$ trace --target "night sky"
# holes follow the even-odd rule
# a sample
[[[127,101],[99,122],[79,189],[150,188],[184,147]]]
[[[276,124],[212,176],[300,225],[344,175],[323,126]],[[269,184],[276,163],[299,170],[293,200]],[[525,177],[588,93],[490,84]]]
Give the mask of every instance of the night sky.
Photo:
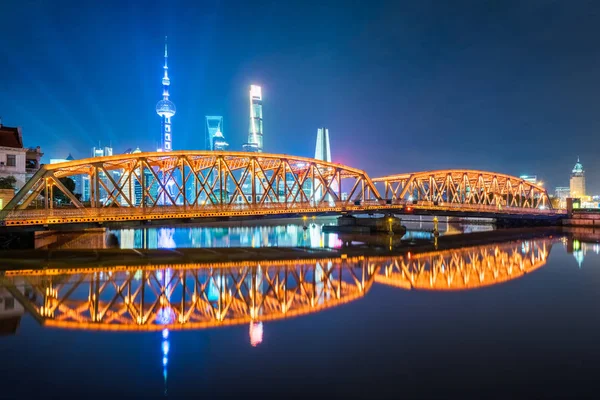
[[[263,85],[264,151],[313,157],[317,127],[329,127],[334,161],[365,169],[373,177],[385,174],[454,167],[490,170],[516,175],[537,174],[553,192],[554,185],[568,186],[569,173],[579,154],[586,170],[589,190],[600,193],[600,160],[596,156],[600,143],[600,1],[571,1],[315,1],[99,1],[1,1],[2,33],[0,40],[0,113],[4,125],[22,127],[26,146],[42,146],[45,162],[71,153],[77,158],[89,156],[92,145],[111,143],[116,154],[137,146],[149,152],[159,143],[160,121],[154,110],[161,93],[164,35],[169,37],[171,98],[178,108],[173,120],[174,149],[202,149],[204,141],[204,115],[224,115],[224,133],[233,150],[240,150],[248,131],[248,88],[251,83]]]

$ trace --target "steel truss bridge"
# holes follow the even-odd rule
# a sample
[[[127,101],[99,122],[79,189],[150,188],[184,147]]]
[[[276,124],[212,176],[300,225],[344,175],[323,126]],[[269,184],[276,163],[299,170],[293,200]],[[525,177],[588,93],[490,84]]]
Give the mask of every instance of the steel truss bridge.
[[[260,153],[196,151],[177,151],[130,154],[93,158],[43,166],[25,185],[0,213],[0,223],[4,226],[41,226],[57,224],[90,223],[231,217],[258,217],[268,215],[297,215],[348,212],[352,213],[377,212],[403,213],[414,210],[440,214],[458,212],[481,216],[514,215],[544,216],[555,215],[545,189],[516,177],[485,171],[459,170],[433,171],[389,176],[371,179],[364,171],[339,164],[294,156]],[[82,183],[89,192],[90,201],[83,202],[66,187],[63,178],[72,178]],[[384,197],[376,188],[376,183],[384,184]],[[63,205],[54,200],[56,192],[61,194]]]
[[[358,257],[341,256],[321,259],[246,261],[222,263],[124,266],[120,265],[66,269],[12,270],[0,275],[0,291],[6,290],[41,324],[55,328],[119,331],[144,331],[197,329],[262,322],[316,313],[364,297],[375,282],[403,289],[444,291],[467,290],[491,286],[519,278],[545,265],[555,239],[533,239],[533,240],[486,245],[456,250],[437,251],[413,255]]]

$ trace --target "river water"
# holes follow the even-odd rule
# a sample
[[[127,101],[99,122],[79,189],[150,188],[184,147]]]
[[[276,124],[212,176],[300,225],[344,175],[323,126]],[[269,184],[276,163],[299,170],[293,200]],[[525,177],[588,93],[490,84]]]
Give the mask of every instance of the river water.
[[[420,398],[577,398],[597,389],[600,327],[600,245],[564,237],[543,235],[525,240],[502,241],[447,250],[398,255],[351,257],[334,256],[324,259],[289,259],[232,263],[156,265],[151,262],[129,266],[108,263],[96,269],[80,268],[75,261],[69,271],[14,270],[4,274],[0,291],[0,354],[1,398],[246,398]],[[335,248],[340,243],[299,227],[233,227],[158,229],[115,232],[122,247],[143,248],[306,245]]]

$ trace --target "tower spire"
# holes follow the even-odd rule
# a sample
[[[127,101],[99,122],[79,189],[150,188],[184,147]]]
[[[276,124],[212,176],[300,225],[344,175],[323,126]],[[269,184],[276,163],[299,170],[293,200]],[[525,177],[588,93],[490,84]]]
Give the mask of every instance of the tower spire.
[[[175,104],[169,100],[170,93],[169,95],[170,80],[168,74],[168,57],[167,36],[165,36],[164,53],[164,67],[163,65],[164,74],[162,80],[163,91],[162,96],[162,100],[159,101],[156,106],[156,112],[161,117],[162,121],[161,144],[161,148],[158,150],[165,151],[172,151],[172,141],[171,118],[176,112]]]

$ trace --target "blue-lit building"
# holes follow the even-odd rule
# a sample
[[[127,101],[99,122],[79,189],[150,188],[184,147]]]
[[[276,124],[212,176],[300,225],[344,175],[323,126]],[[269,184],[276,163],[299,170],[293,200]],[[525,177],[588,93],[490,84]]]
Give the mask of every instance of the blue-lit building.
[[[206,140],[205,149],[208,150],[216,150],[214,147],[214,138],[219,131],[222,137],[223,125],[223,116],[210,116],[206,115],[205,118],[205,142]]]
[[[172,139],[171,118],[175,115],[176,111],[175,104],[169,100],[169,92],[170,80],[168,76],[168,67],[167,63],[168,55],[167,45],[165,36],[164,67],[163,65],[164,75],[162,79],[163,91],[163,98],[156,104],[156,112],[161,118],[161,146],[157,151],[172,151]]]
[[[262,102],[262,90],[260,86],[255,85],[251,85],[249,94],[250,108],[250,122],[249,127],[248,142],[243,145],[244,151],[255,152],[263,152],[263,125]]]

